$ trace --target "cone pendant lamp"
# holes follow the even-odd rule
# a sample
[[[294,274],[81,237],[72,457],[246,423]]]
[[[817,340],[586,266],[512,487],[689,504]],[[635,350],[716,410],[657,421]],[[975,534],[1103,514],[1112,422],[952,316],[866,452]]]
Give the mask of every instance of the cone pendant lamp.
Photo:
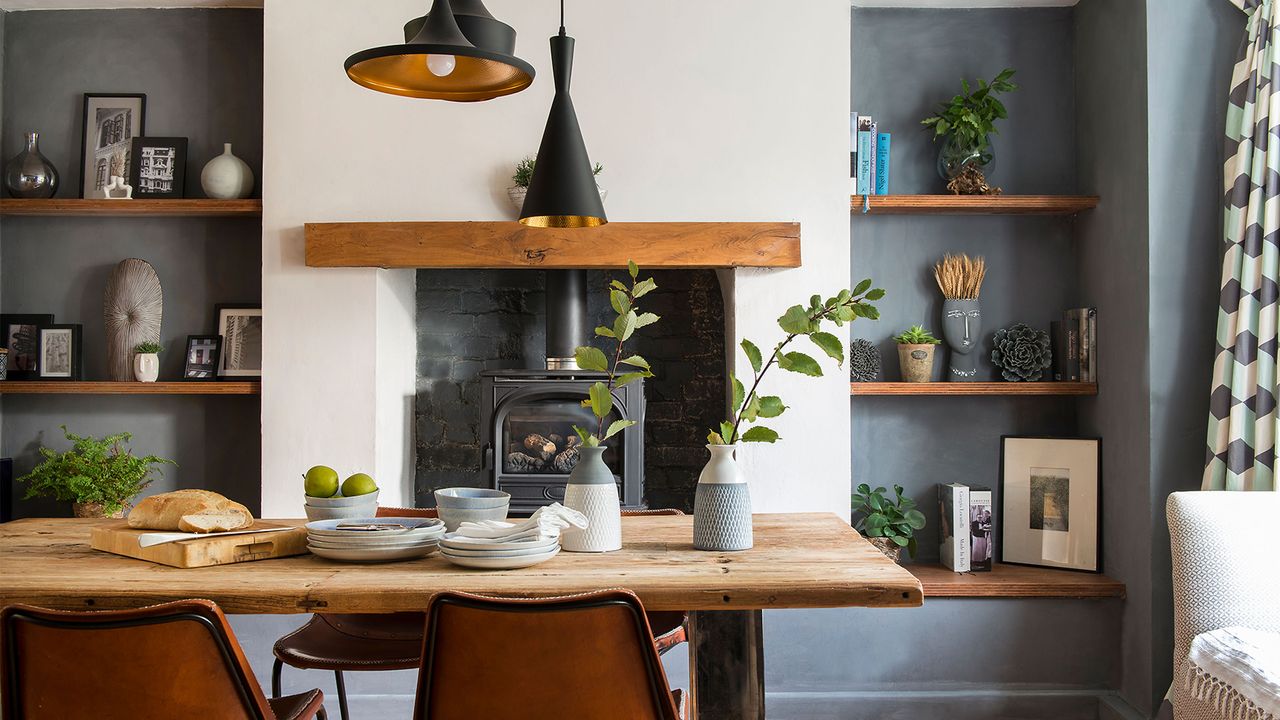
[[[531,227],[560,228],[594,227],[605,224],[607,220],[591,164],[570,94],[570,84],[575,40],[564,33],[562,0],[561,6],[562,18],[559,34],[550,40],[555,82],[555,94],[520,219],[521,223]]]
[[[481,0],[457,0],[459,9],[456,15],[450,0],[435,0],[428,15],[407,23],[405,43],[372,48],[351,55],[345,62],[346,73],[353,82],[376,91],[408,97],[466,102],[483,101],[522,91],[532,83],[535,72],[531,65],[514,55],[515,30],[489,15]],[[461,26],[469,28],[474,40],[465,33]]]

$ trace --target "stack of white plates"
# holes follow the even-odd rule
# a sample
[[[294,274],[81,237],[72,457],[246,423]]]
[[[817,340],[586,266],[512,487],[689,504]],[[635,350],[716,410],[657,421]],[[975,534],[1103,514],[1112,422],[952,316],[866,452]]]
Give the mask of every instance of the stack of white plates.
[[[508,541],[463,537],[456,533],[448,533],[439,542],[441,555],[449,561],[464,567],[482,569],[514,569],[532,566],[553,558],[560,551],[559,538],[555,537]]]
[[[379,517],[326,520],[311,522],[306,525],[308,533],[308,548],[314,555],[333,560],[351,562],[387,562],[420,558],[435,551],[444,532],[444,524],[436,518]]]

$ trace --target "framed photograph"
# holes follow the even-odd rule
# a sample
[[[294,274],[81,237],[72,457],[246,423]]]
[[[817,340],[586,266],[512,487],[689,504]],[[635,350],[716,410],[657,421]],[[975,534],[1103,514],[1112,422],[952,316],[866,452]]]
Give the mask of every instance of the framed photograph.
[[[80,380],[82,373],[81,335],[83,327],[79,324],[54,324],[40,328],[40,343],[39,378],[47,380]]]
[[[218,332],[222,339],[221,357],[218,367],[219,377],[260,377],[262,362],[262,310],[260,306],[244,306],[220,305],[217,308],[218,320]]]
[[[1001,440],[1000,485],[1000,510],[997,526],[1000,536],[999,549],[1001,562],[1101,573],[1102,509],[1101,476],[1101,440],[1097,438],[1064,438],[1005,436]]]
[[[84,112],[82,130],[81,198],[102,198],[102,188],[109,184],[112,174],[127,178],[131,165],[132,139],[144,135],[146,94],[99,94],[85,93],[84,98]]]
[[[222,336],[218,335],[206,336],[196,336],[192,335],[187,338],[184,373],[184,379],[199,380],[211,380],[217,378],[222,344]]]
[[[184,194],[184,182],[187,154],[187,138],[166,138],[138,137],[133,139],[131,152],[132,160],[129,167],[129,183],[133,188],[133,198],[182,198]]]
[[[40,328],[54,324],[53,314],[0,314],[0,342],[8,351],[8,371],[7,376],[9,380],[34,380],[39,378],[40,342]]]

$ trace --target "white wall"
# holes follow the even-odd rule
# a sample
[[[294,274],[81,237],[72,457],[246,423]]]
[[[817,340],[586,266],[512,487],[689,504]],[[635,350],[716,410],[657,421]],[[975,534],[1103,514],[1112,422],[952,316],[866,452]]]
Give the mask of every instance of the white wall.
[[[297,514],[297,474],[313,463],[329,461],[343,472],[374,466],[384,487],[384,501],[411,498],[409,399],[413,394],[412,281],[408,273],[367,270],[323,270],[302,268],[301,224],[313,220],[490,220],[510,217],[505,192],[512,162],[537,148],[552,92],[547,40],[557,29],[556,3],[489,0],[490,11],[521,31],[518,53],[537,67],[535,86],[518,95],[477,105],[416,101],[373,93],[346,80],[341,63],[350,52],[396,40],[403,21],[423,11],[423,0],[360,3],[338,0],[266,0],[264,303],[267,319],[263,402],[264,514]],[[592,158],[607,165],[601,183],[610,190],[608,212],[613,220],[797,220],[802,222],[804,267],[788,271],[737,271],[731,328],[765,347],[780,338],[774,320],[787,307],[816,292],[829,295],[850,282],[847,178],[849,0],[780,3],[767,0],[592,0],[568,5],[568,31],[578,39],[574,97]],[[847,514],[850,456],[846,372],[833,369],[819,381],[780,373],[769,384],[793,409],[774,424],[785,441],[741,452],[759,511],[826,510]]]

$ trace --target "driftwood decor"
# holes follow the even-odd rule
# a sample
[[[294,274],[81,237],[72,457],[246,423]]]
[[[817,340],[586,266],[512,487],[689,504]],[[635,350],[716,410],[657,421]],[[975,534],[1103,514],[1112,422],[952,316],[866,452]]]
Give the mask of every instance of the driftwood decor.
[[[131,258],[121,261],[113,270],[108,280],[104,294],[104,315],[107,343],[108,376],[113,381],[133,381],[133,349],[143,342],[159,342],[162,322],[163,293],[160,281],[152,266],[144,260]]]

